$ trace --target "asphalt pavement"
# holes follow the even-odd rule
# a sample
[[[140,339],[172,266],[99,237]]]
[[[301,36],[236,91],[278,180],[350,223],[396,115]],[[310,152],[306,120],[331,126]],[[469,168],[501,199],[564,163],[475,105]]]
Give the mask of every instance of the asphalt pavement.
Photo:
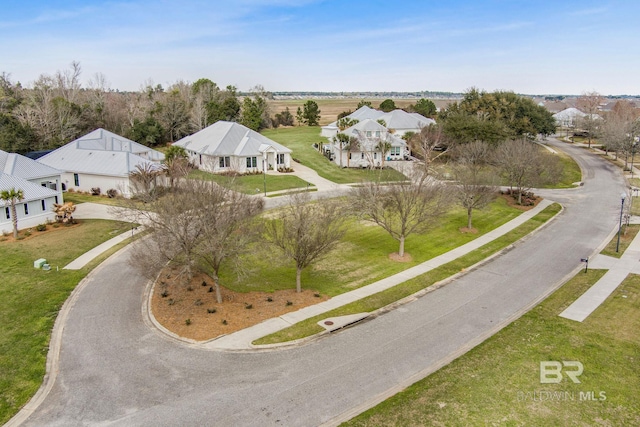
[[[83,426],[87,425],[142,426],[210,425],[216,426],[296,426],[333,425],[369,407],[443,366],[511,322],[546,296],[582,267],[580,259],[595,254],[617,224],[620,192],[626,187],[619,169],[582,149],[549,141],[551,146],[559,145],[577,159],[584,171],[584,186],[575,189],[540,191],[548,199],[561,202],[565,208],[555,221],[515,246],[512,250],[434,292],[369,321],[294,348],[264,352],[239,352],[212,350],[172,340],[151,326],[145,314],[147,281],[128,264],[129,248],[124,248],[95,270],[73,294],[63,328],[56,326],[60,335],[59,367],[50,391],[31,407],[35,409],[23,426]],[[519,404],[516,395],[511,404]]]

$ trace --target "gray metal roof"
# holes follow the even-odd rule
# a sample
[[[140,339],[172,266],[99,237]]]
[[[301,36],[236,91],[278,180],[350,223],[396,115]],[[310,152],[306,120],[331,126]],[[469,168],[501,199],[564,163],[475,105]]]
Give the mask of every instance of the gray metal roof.
[[[381,115],[378,119],[384,120],[388,129],[414,129],[418,130],[435,122],[434,120],[426,118],[416,113],[408,113],[400,109],[396,109],[388,113]]]
[[[127,176],[136,169],[136,165],[140,165],[164,159],[164,155],[160,152],[102,129],[98,129],[59,148],[37,160],[40,163],[67,172],[92,174],[110,176]]]
[[[16,176],[27,180],[58,175],[60,175],[61,171],[16,153],[10,153],[0,150],[0,172],[10,175]]]
[[[22,190],[24,194],[23,202],[42,199],[57,196],[58,192],[42,186],[30,182],[25,179],[4,173],[0,173],[0,191],[9,190],[13,188],[17,190]],[[0,200],[0,204],[3,206],[9,206],[10,202],[4,202]]]
[[[219,121],[201,130],[174,143],[174,144],[196,153],[212,156],[256,156],[260,155],[270,147],[279,153],[291,153],[291,150],[272,140],[240,124],[233,122]]]

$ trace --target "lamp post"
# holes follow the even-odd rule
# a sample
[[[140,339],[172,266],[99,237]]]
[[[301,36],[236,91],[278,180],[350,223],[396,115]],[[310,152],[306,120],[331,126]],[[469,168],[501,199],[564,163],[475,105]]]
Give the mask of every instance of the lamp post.
[[[634,157],[636,145],[636,143],[637,142],[633,141],[632,146],[632,150],[631,169],[631,179],[633,179],[634,169]]]
[[[624,191],[621,195],[621,206],[619,222],[619,227],[617,239],[616,249],[616,253],[618,253],[619,252],[620,238],[622,222],[622,218],[624,206],[625,198],[626,198],[626,194]]]

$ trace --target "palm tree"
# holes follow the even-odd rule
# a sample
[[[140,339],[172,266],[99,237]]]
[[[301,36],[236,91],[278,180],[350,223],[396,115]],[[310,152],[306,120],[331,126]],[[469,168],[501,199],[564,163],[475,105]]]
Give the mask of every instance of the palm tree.
[[[24,194],[23,190],[19,189],[12,188],[9,190],[3,190],[0,194],[0,200],[10,203],[11,214],[13,226],[13,236],[16,240],[18,236],[18,222],[16,208],[16,204],[24,199]]]

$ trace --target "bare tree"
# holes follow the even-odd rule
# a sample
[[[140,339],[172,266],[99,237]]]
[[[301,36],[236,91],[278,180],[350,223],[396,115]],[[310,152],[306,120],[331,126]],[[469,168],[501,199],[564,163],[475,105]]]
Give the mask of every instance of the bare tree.
[[[557,180],[561,172],[562,167],[559,161],[553,154],[541,151],[544,150],[536,144],[525,140],[516,140],[501,144],[496,151],[494,161],[500,170],[502,174],[508,181],[512,191],[515,189],[518,204],[522,204],[522,195],[536,186]]]
[[[244,253],[250,250],[250,243],[255,237],[255,230],[252,226],[251,220],[262,210],[264,203],[262,199],[251,197],[241,193],[230,190],[211,181],[206,181],[202,192],[199,196],[200,204],[198,208],[201,212],[202,228],[201,240],[197,250],[198,257],[207,268],[207,272],[214,282],[217,302],[222,304],[222,298],[219,283],[219,272],[222,265],[225,261],[232,260],[238,261]]]
[[[200,206],[204,198],[201,194],[208,189],[208,185],[205,181],[190,180],[183,183],[178,191],[171,192],[160,198],[148,201],[142,206],[131,201],[125,209],[119,208],[114,208],[118,215],[127,219],[131,222],[143,224],[151,233],[147,239],[142,239],[136,242],[135,251],[139,254],[133,258],[138,261],[145,259],[144,269],[159,268],[168,262],[180,267],[180,275],[186,278],[187,283],[192,278],[195,265],[197,247],[201,243],[205,224],[204,217],[206,213]]]
[[[498,178],[495,172],[488,163],[493,153],[491,146],[485,142],[479,141],[475,141],[456,148],[454,152],[457,161],[453,168],[453,174],[455,181],[455,189],[454,194],[460,205],[467,210],[467,228],[472,229],[472,214],[474,209],[482,209],[494,200],[497,195],[498,189]]]
[[[412,136],[408,142],[413,155],[419,158],[422,162],[416,164],[419,169],[419,174],[422,180],[429,176],[433,175],[433,170],[432,165],[435,160],[448,153],[453,146],[452,142],[444,135],[442,126],[436,124],[432,124],[422,128],[419,133]]]
[[[405,240],[409,235],[423,233],[435,225],[436,220],[444,214],[449,204],[449,199],[446,194],[445,186],[432,179],[422,179],[417,181],[388,186],[384,186],[377,182],[369,182],[353,190],[353,209],[365,219],[379,225],[395,239],[399,241],[398,255],[403,258],[405,251]]]
[[[310,197],[308,193],[298,193],[289,196],[289,205],[275,214],[275,218],[265,220],[265,236],[266,240],[281,250],[284,255],[296,263],[296,291],[301,293],[301,271],[333,249],[345,232],[344,226],[346,217],[340,203],[335,200],[324,200],[320,203],[310,203]]]
[[[597,115],[600,105],[604,99],[597,91],[583,93],[577,100],[577,108],[588,115],[581,119],[581,124],[588,133],[588,143],[589,149],[591,144],[593,135],[595,134],[598,127],[598,120]]]
[[[605,117],[602,127],[602,140],[606,145],[608,150],[615,150],[617,159],[619,154],[624,157],[625,164],[624,169],[626,170],[628,166],[628,159],[636,148],[635,138],[640,132],[640,128],[638,120],[638,111],[629,101],[618,101],[610,112]]]

